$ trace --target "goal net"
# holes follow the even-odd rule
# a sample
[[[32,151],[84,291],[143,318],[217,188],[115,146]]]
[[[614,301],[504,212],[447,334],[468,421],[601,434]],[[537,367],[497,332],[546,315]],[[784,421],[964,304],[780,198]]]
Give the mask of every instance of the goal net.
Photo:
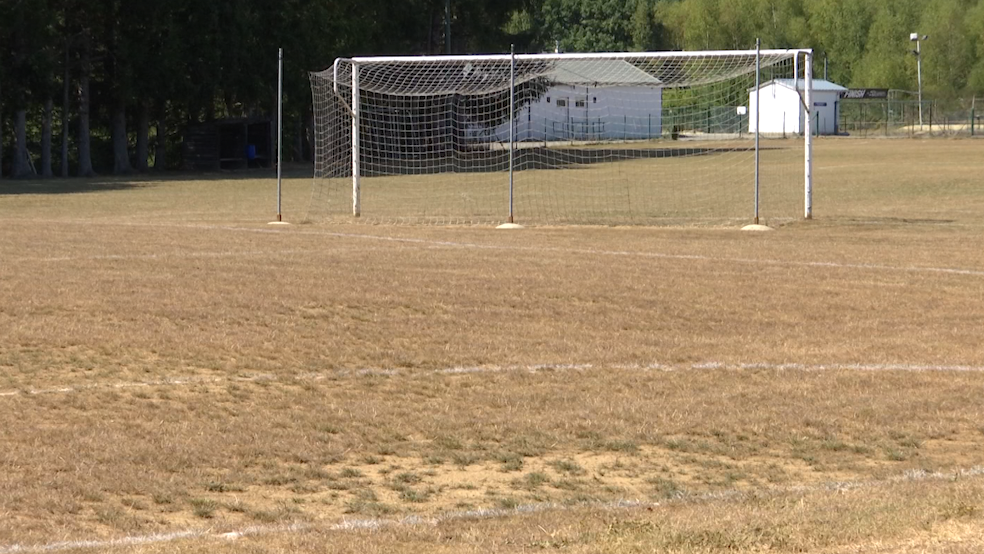
[[[482,224],[512,221],[529,224],[725,225],[750,222],[758,215],[767,223],[810,216],[809,194],[811,55],[809,50],[457,56],[367,57],[337,60],[331,69],[310,74],[314,101],[316,160],[309,219],[395,223]]]

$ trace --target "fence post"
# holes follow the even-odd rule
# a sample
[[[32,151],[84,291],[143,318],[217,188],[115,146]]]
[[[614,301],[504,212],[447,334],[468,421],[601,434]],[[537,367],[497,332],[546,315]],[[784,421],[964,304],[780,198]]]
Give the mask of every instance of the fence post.
[[[886,99],[886,135],[887,137],[890,133],[889,129],[891,124],[892,112],[891,99]]]
[[[862,102],[859,107],[860,115],[860,119],[859,124],[863,130],[863,134],[862,136],[866,138],[867,134],[867,126],[865,122],[865,116],[864,103]]]

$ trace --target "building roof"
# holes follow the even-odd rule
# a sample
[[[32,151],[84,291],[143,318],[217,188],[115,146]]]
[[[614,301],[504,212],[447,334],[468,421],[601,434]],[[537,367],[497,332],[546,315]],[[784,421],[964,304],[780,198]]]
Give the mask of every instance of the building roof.
[[[781,79],[774,79],[761,84],[759,88],[765,88],[773,83],[778,84],[790,89],[794,89],[795,82],[795,90],[800,91],[805,90],[805,81],[802,79],[793,79],[783,78]],[[812,90],[816,92],[847,92],[847,88],[823,79],[814,79]],[[754,86],[752,88],[748,90],[754,90]]]
[[[559,84],[604,86],[633,85],[646,85],[653,86],[663,84],[660,80],[625,60],[612,60],[583,58],[557,61],[554,67],[544,75]]]

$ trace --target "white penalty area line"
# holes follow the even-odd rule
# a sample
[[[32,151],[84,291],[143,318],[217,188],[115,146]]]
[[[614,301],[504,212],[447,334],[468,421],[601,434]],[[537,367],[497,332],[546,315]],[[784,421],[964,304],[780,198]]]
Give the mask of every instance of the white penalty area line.
[[[877,264],[859,264],[832,262],[804,261],[727,257],[687,254],[673,254],[653,252],[545,247],[494,245],[449,241],[436,241],[432,240],[359,234],[333,233],[325,233],[329,236],[340,238],[349,238],[414,243],[443,247],[469,248],[529,252],[546,252],[619,257],[631,257],[722,263],[734,263],[746,265],[758,265],[844,269],[876,270],[883,271],[936,273],[984,277],[984,270],[956,268],[914,266],[893,266]]]
[[[467,248],[527,252],[548,252],[606,256],[622,256],[660,259],[734,263],[750,265],[760,265],[889,271],[906,272],[920,272],[984,277],[984,270],[957,268],[914,266],[893,266],[878,264],[854,264],[850,263],[744,258],[634,251],[548,247],[497,245],[455,241],[449,241],[357,233],[302,231],[292,230],[288,233],[354,239],[417,244],[439,247]],[[207,225],[195,225],[191,227],[213,230],[223,230],[239,232],[272,233],[283,232],[279,230],[229,226]]]
[[[115,254],[80,256],[60,256],[29,258],[22,258],[22,261],[45,262],[65,262],[86,260],[91,261],[121,261],[144,260],[164,260],[181,258],[185,259],[206,258],[225,258],[270,256],[304,254],[312,254],[317,252],[308,249],[290,249],[286,250],[260,250],[226,251],[184,252],[175,252],[151,254]]]
[[[360,233],[349,233],[310,231],[293,228],[289,230],[206,224],[115,223],[97,223],[103,225],[176,228],[253,233],[315,236],[412,244],[442,248],[457,248],[523,252],[563,253],[581,255],[628,257],[753,265],[880,271],[890,272],[943,274],[984,277],[984,269],[978,269],[920,266],[897,266],[874,264],[744,258],[686,254],[675,254],[655,252],[574,248],[522,246],[439,240]],[[309,249],[293,251],[289,250],[264,252],[258,251],[203,253],[180,253],[136,255],[109,255],[82,257],[55,257],[34,259],[53,262],[62,261],[111,259],[161,259],[198,256],[202,257],[248,255],[272,255],[296,253],[318,253]],[[56,220],[51,223],[92,224],[93,222]]]
[[[120,390],[137,388],[189,386],[228,383],[280,382],[287,383],[298,381],[313,382],[331,379],[371,376],[480,374],[485,373],[519,372],[538,373],[568,371],[603,371],[607,369],[627,371],[651,371],[664,372],[721,370],[752,371],[756,370],[818,372],[833,371],[880,372],[905,372],[984,373],[984,366],[964,365],[894,364],[856,364],[748,363],[736,363],[708,361],[688,364],[670,364],[662,363],[640,364],[609,363],[464,366],[430,369],[371,368],[349,369],[281,376],[273,374],[260,374],[229,376],[184,376],[156,380],[106,383],[95,383],[45,388],[29,388],[0,391],[0,399],[24,396],[82,393],[97,390]]]
[[[581,509],[625,510],[644,507],[654,508],[663,505],[674,505],[712,501],[740,501],[751,496],[793,494],[835,491],[840,492],[857,491],[913,482],[950,481],[984,476],[984,465],[943,472],[939,471],[909,470],[900,475],[883,480],[830,482],[812,486],[796,485],[788,487],[771,487],[763,489],[743,490],[734,489],[708,493],[690,494],[682,493],[664,502],[621,500],[606,502],[588,502],[571,505],[545,503],[524,505],[511,509],[485,509],[450,512],[433,517],[411,516],[401,519],[349,519],[333,524],[300,523],[265,526],[250,526],[230,531],[219,531],[212,529],[196,529],[154,534],[129,536],[114,539],[62,541],[30,545],[18,544],[0,545],[0,554],[32,554],[77,549],[103,549],[115,547],[165,543],[188,539],[229,541],[258,536],[281,534],[295,534],[307,531],[341,532],[401,527],[436,526],[446,522],[466,520],[492,520],[552,511],[559,512]]]

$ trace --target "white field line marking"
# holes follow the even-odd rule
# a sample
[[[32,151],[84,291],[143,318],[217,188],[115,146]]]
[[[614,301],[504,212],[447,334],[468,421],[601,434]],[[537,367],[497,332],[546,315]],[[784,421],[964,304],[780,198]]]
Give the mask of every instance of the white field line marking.
[[[742,370],[797,371],[809,372],[838,371],[881,372],[948,372],[979,373],[984,372],[984,366],[964,365],[875,364],[733,363],[709,361],[689,364],[666,364],[662,363],[640,364],[548,364],[492,366],[459,366],[426,370],[404,370],[393,368],[377,368],[349,369],[327,372],[280,376],[272,374],[258,374],[223,377],[186,376],[144,381],[85,384],[47,388],[0,391],[0,399],[26,395],[72,394],[94,390],[121,389],[147,387],[187,386],[228,382],[263,382],[319,381],[344,377],[413,375],[443,375],[515,372],[585,371],[611,369],[630,371],[662,371]]]
[[[166,533],[122,537],[118,539],[63,541],[31,545],[16,544],[0,545],[0,554],[25,554],[51,552],[73,549],[97,549],[169,542],[192,538],[201,538],[207,540],[235,540],[245,537],[278,534],[291,534],[311,530],[336,532],[393,527],[436,526],[448,521],[496,519],[550,511],[565,511],[581,508],[596,508],[614,510],[711,501],[740,501],[750,495],[804,494],[814,492],[863,490],[910,482],[949,481],[964,478],[976,478],[984,475],[984,465],[945,472],[929,472],[922,470],[910,470],[898,476],[882,480],[832,482],[809,486],[772,487],[749,491],[733,490],[689,495],[682,494],[663,503],[629,500],[619,500],[612,502],[590,502],[569,506],[546,503],[519,506],[513,509],[484,509],[443,513],[435,517],[412,516],[402,519],[351,519],[328,525],[302,523],[268,526],[251,526],[227,532],[218,532],[211,529],[188,530]]]
[[[220,225],[198,224],[182,225],[155,223],[109,223],[105,224],[81,221],[54,220],[49,223],[94,224],[120,226],[162,227],[169,228],[214,230],[266,234],[279,234],[318,236],[415,244],[437,247],[480,249],[522,252],[549,252],[587,255],[629,257],[759,265],[904,272],[911,273],[935,273],[984,277],[984,270],[976,269],[918,266],[892,266],[888,265],[813,261],[801,261],[710,256],[704,255],[673,254],[654,252],[547,247],[500,245],[366,234],[256,228]],[[64,261],[81,259],[100,259],[104,256],[78,258],[66,257]],[[182,254],[160,255],[161,258],[182,256]],[[234,252],[217,254],[235,256]],[[63,261],[58,258],[52,258],[47,261]],[[297,253],[312,253],[309,249]],[[191,257],[195,254],[184,254]],[[119,258],[126,259],[126,255]]]
[[[87,260],[100,261],[163,260],[177,258],[211,258],[267,256],[303,254],[312,254],[317,252],[310,250],[293,249],[295,250],[249,251],[224,251],[202,252],[176,252],[152,254],[137,254],[119,255],[115,254],[87,256],[62,256],[54,257],[22,258],[21,261],[45,262],[61,262]]]

